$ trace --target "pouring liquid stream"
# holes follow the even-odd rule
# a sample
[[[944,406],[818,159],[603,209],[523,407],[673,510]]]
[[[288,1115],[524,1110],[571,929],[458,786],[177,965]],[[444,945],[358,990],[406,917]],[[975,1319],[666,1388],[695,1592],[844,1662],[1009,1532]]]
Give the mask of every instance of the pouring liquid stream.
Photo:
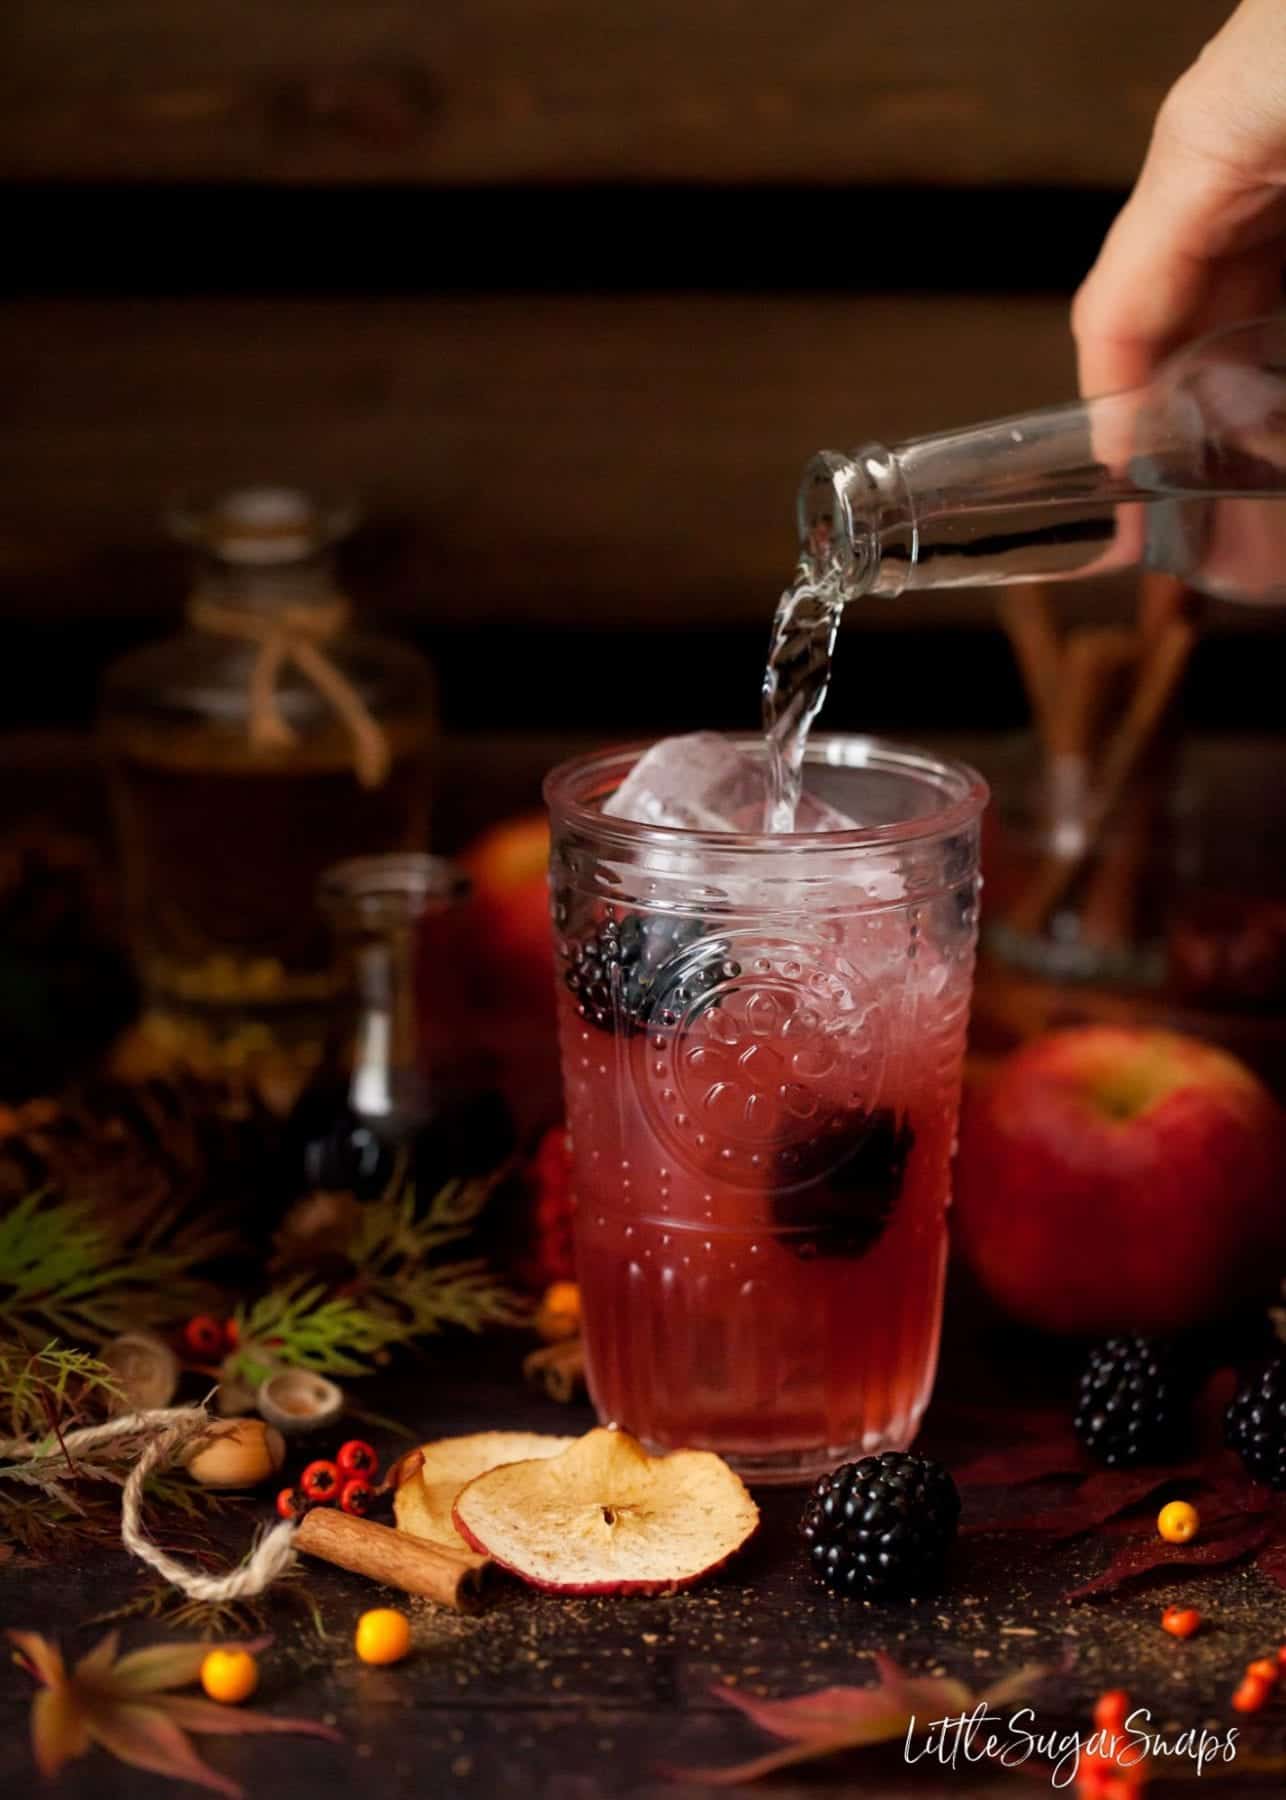
[[[817,574],[805,563],[780,600],[774,618],[762,691],[762,718],[767,757],[767,778],[764,831],[773,833],[793,831],[802,787],[804,757],[809,732],[825,700],[831,678],[834,650],[846,596],[837,569]]]

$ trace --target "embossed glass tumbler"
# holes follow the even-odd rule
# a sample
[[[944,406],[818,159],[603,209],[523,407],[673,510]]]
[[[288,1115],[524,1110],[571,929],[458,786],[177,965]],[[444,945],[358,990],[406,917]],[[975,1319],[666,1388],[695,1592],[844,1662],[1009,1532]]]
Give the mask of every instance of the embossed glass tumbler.
[[[929,1398],[938,1348],[952,1154],[976,935],[979,822],[987,789],[970,768],[866,738],[818,734],[809,747],[805,788],[861,824],[850,830],[768,836],[674,830],[605,816],[600,807],[637,759],[639,747],[567,762],[548,777],[563,1079],[574,1154],[577,1252],[591,1393],[601,1419],[629,1429],[651,1447],[715,1449],[751,1480],[801,1481],[853,1454],[909,1444]]]

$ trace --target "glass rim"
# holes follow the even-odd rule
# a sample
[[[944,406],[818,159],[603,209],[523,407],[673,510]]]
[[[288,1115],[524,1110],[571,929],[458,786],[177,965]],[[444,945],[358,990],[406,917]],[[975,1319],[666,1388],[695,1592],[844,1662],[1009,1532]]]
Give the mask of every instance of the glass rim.
[[[468,899],[472,886],[466,873],[449,858],[422,852],[397,852],[348,858],[325,869],[317,884],[316,899],[319,910],[337,924],[347,918],[365,926],[416,918],[429,911],[443,911]]]
[[[610,790],[656,740],[642,740],[588,752],[562,761],[548,772],[541,787],[550,815],[622,848],[645,846],[709,850],[713,853],[762,855],[775,850],[807,855],[895,847],[944,836],[977,820],[989,799],[989,786],[980,774],[966,763],[919,748],[870,735],[840,732],[813,732],[805,755],[805,765],[876,770],[918,777],[944,796],[944,804],[930,813],[888,823],[831,831],[776,833],[723,832],[658,825],[605,815],[593,802]],[[718,733],[736,747],[752,750],[763,746],[762,734]],[[578,798],[589,786],[591,799]]]

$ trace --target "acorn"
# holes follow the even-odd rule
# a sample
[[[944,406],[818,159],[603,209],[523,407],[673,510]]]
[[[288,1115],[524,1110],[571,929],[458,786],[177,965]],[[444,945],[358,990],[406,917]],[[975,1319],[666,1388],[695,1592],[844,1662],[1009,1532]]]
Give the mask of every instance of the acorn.
[[[242,1418],[212,1422],[185,1459],[188,1472],[201,1485],[215,1489],[236,1489],[254,1487],[268,1480],[280,1469],[285,1457],[285,1442],[280,1432],[260,1419]]]

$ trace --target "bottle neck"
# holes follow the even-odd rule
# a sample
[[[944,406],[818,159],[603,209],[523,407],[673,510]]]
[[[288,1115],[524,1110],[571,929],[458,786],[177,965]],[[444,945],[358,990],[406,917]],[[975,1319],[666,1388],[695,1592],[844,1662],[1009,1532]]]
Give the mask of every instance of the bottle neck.
[[[1132,393],[1063,406],[887,447],[871,443],[851,455],[823,452],[808,465],[799,491],[798,516],[802,554],[811,569],[832,571],[845,600],[866,594],[897,596],[908,590],[1087,577],[1144,562],[1192,576],[1201,546],[1192,529],[1204,496],[1193,430],[1177,409],[1149,410],[1143,394]]]
[[[349,944],[349,958],[355,1014],[352,1025],[349,1100],[354,1112],[364,1117],[392,1121],[418,1114],[423,1108],[428,1085],[420,1063],[416,1014],[414,927],[410,921],[375,936],[366,936]]]
[[[451,973],[462,966],[458,936],[468,883],[457,868],[440,858],[410,853],[359,858],[337,865],[324,876],[319,893],[320,906],[331,922],[350,1000],[341,1044],[332,1043],[330,1065],[343,1064],[350,1108],[395,1137],[423,1122],[443,1081],[438,1056],[442,1031],[460,1020],[463,1009],[449,991]],[[435,1029],[427,1011],[430,1000],[441,1005],[443,1024]]]
[[[333,559],[327,552],[284,563],[265,565],[232,562],[212,557],[201,557],[188,604],[189,619],[198,618],[204,609],[212,605],[253,613],[267,618],[291,610],[333,607],[343,602],[335,581]]]

